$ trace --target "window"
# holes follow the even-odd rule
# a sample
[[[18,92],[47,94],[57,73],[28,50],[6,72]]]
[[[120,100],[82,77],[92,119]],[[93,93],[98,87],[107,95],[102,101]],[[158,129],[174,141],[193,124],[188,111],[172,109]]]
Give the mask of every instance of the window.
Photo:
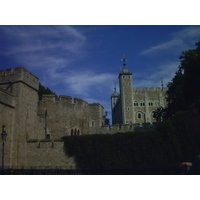
[[[153,106],[153,103],[151,102],[149,102],[149,106]]]
[[[130,111],[130,107],[127,107],[127,111]]]
[[[79,136],[80,134],[80,130],[78,128],[78,131],[75,127],[75,129],[71,129],[71,136]]]
[[[73,129],[71,129],[71,136],[73,136]]]
[[[141,119],[142,118],[141,113],[138,113],[138,119]]]
[[[50,134],[46,134],[46,139],[50,139]]]
[[[138,106],[138,102],[134,102],[134,106]]]
[[[146,103],[142,102],[141,101],[140,106],[145,106],[145,104]]]

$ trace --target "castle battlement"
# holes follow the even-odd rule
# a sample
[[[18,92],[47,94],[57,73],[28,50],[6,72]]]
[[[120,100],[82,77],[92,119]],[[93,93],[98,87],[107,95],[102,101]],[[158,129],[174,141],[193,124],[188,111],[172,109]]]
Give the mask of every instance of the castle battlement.
[[[144,92],[154,92],[163,91],[167,91],[167,88],[166,87],[160,88],[162,87],[155,87],[157,88],[151,87],[147,88],[149,87],[136,87],[138,88],[133,88],[133,91],[136,92],[141,92],[139,91]]]
[[[39,86],[39,79],[30,72],[25,69],[26,68],[21,67],[17,67],[15,68],[11,68],[4,70],[0,70],[0,83],[1,85],[5,84],[16,83],[22,82],[27,85],[36,90],[38,90]]]
[[[54,102],[65,103],[74,105],[75,104],[79,105],[84,104],[88,104],[87,102],[82,99],[78,98],[74,98],[74,99],[70,96],[60,95],[59,98],[56,98],[56,95],[43,95],[42,98],[42,102]]]

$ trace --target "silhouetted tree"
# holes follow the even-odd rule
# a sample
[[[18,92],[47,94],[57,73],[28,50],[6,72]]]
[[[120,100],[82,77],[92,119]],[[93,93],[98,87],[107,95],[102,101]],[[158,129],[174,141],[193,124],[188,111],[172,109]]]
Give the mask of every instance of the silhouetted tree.
[[[56,94],[56,93],[51,90],[47,87],[47,88],[40,84],[42,83],[39,83],[39,84],[39,92],[38,90],[39,99],[40,101],[42,99],[42,95],[46,94],[50,94],[58,96]]]
[[[168,83],[168,92],[167,90],[168,98],[167,96],[168,107],[166,111],[166,118],[170,118],[175,115],[175,113],[182,111],[188,110],[190,107],[195,101],[195,100],[200,98],[200,86],[199,82],[200,72],[200,42],[196,42],[196,49],[189,49],[188,51],[184,51],[180,57],[180,65],[174,77],[170,83]]]

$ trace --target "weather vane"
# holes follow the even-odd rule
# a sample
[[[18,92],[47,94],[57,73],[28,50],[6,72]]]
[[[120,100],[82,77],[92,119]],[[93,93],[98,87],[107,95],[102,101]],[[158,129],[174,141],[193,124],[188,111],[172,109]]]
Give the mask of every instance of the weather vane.
[[[126,55],[124,53],[123,57],[124,58],[120,60],[124,62],[123,64],[125,69],[126,65],[127,58],[126,60]]]

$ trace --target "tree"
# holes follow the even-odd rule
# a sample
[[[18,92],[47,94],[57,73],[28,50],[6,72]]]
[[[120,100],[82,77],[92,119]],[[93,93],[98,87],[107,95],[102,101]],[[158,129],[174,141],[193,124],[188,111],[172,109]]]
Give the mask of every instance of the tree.
[[[200,86],[199,82],[200,72],[200,42],[197,42],[196,45],[196,49],[191,49],[182,53],[182,54],[180,57],[181,61],[181,65],[179,67],[179,71],[185,72],[184,73],[185,77],[184,86],[184,96],[188,102],[189,104],[193,103],[198,99],[200,98]]]
[[[153,117],[157,120],[155,121],[161,122],[165,117],[166,113],[164,108],[163,107],[159,107],[159,108],[156,109],[158,110],[153,111]]]
[[[46,94],[50,94],[58,96],[56,94],[56,93],[49,89],[48,86],[46,89],[43,85],[42,86],[40,82],[39,84],[39,92],[38,90],[39,99],[40,101],[42,99],[42,95]]]
[[[170,118],[180,111],[184,111],[189,109],[191,105],[195,103],[196,99],[200,99],[200,86],[199,82],[200,72],[200,42],[196,42],[196,49],[189,49],[188,51],[184,51],[180,57],[180,65],[177,72],[172,80],[172,82],[168,83],[168,92],[167,90],[168,98],[167,96],[168,107],[166,110],[166,118]]]

